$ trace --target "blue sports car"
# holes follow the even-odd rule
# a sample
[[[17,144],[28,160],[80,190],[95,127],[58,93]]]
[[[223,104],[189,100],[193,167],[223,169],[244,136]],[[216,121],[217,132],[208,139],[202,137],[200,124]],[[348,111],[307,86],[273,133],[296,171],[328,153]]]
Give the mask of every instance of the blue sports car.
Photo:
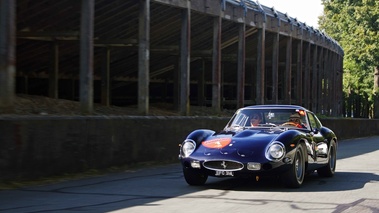
[[[287,186],[296,188],[301,186],[307,173],[316,171],[322,177],[332,177],[335,172],[336,164],[337,138],[333,131],[322,125],[314,113],[300,106],[290,105],[257,105],[238,109],[222,131],[218,132],[206,129],[201,129],[191,132],[180,146],[180,152],[179,156],[183,169],[184,178],[189,185],[203,185],[207,180],[208,176],[223,177],[252,177],[258,179],[262,176],[278,176]]]

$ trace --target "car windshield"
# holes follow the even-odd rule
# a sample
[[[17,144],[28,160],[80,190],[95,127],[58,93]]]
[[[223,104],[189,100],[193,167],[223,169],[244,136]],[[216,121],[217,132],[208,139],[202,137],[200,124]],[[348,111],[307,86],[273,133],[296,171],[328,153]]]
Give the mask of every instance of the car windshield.
[[[239,127],[243,128],[248,127],[271,127],[287,125],[295,123],[299,125],[292,127],[306,128],[308,125],[306,117],[306,112],[304,111],[292,109],[254,109],[244,108],[237,111],[231,119],[226,127],[227,128]]]

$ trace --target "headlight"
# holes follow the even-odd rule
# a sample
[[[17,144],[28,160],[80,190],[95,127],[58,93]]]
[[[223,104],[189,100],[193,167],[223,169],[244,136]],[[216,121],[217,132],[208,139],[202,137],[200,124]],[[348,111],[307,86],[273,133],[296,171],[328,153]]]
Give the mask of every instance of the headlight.
[[[187,157],[192,154],[196,147],[196,143],[192,140],[190,139],[186,139],[183,143],[181,147],[181,153],[183,157]]]
[[[276,141],[269,145],[269,146],[266,152],[266,158],[270,160],[281,160],[285,154],[285,148],[283,144],[277,141]]]

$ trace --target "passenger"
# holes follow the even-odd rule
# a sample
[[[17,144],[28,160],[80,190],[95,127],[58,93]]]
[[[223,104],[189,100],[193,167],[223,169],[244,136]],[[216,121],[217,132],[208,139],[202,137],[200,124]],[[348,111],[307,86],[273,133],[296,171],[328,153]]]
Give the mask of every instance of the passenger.
[[[253,114],[250,123],[251,121],[251,126],[254,127],[259,126],[259,124],[260,124],[262,120],[260,115],[257,113],[255,114]]]

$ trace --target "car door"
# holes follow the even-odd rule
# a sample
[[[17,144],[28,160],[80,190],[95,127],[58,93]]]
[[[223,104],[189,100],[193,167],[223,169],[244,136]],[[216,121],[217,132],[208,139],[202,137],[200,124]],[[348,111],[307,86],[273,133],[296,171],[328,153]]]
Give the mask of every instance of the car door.
[[[323,135],[322,135],[320,130],[321,130],[322,125],[315,115],[311,112],[308,112],[308,114],[309,124],[313,135],[313,139],[315,144],[315,159],[317,163],[323,163],[327,162],[327,148],[328,150],[327,142]]]

